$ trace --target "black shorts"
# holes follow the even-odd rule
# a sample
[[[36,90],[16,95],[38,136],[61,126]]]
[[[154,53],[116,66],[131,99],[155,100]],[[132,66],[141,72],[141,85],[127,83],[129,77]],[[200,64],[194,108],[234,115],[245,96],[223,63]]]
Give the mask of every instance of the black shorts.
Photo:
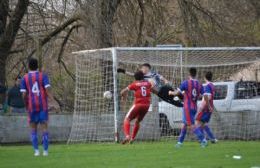
[[[183,107],[182,96],[178,96],[179,100],[174,100],[174,97],[176,96],[171,96],[169,95],[169,91],[174,91],[173,87],[172,87],[168,85],[165,85],[161,87],[160,88],[157,95],[164,101],[173,105],[177,107]]]

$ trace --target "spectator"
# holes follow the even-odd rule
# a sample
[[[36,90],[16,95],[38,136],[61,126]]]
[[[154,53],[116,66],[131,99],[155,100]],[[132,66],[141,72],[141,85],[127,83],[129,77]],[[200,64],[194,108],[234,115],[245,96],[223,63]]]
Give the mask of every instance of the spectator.
[[[22,95],[20,91],[20,82],[21,78],[19,77],[18,77],[15,79],[15,83],[13,87],[8,91],[7,98],[7,102],[11,109],[10,110],[11,112],[16,113],[24,113],[26,111],[25,108],[24,99],[23,101]]]

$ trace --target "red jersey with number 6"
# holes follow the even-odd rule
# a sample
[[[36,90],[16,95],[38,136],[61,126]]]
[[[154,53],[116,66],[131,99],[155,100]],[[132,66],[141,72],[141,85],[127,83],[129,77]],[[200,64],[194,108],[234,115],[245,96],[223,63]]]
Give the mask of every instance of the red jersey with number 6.
[[[135,100],[134,99],[134,104],[137,104],[150,105],[151,94],[151,90],[152,86],[150,82],[146,81],[136,81],[132,83],[128,86],[129,91],[130,90],[131,90],[135,92],[134,94]]]

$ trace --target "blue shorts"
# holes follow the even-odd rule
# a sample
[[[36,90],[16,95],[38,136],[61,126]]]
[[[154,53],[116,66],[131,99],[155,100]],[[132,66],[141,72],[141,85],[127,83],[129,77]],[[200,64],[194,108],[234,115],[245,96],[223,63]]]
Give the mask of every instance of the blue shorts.
[[[48,112],[44,111],[38,111],[40,112],[35,112],[29,113],[28,117],[29,123],[33,123],[37,124],[40,123],[44,123],[48,121]]]
[[[210,121],[211,115],[213,113],[209,112],[199,112],[196,118],[196,120],[200,121],[204,123],[208,123]]]
[[[188,109],[188,110],[184,108],[183,109],[183,123],[186,125],[191,126],[189,125],[194,125],[195,123],[195,117],[197,110],[193,109]]]

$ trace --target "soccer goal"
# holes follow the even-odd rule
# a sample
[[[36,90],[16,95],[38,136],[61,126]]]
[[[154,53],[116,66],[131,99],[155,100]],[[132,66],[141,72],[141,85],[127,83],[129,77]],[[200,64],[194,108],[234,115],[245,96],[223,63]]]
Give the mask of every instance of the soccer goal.
[[[178,88],[181,82],[187,78],[189,67],[196,67],[198,72],[197,78],[203,83],[204,81],[203,77],[205,72],[209,71],[213,72],[213,79],[216,89],[215,99],[214,104],[216,109],[210,123],[211,126],[218,139],[239,140],[251,140],[260,139],[260,47],[228,48],[176,48],[172,47],[122,48],[112,48],[81,51],[73,53],[76,57],[76,71],[75,104],[71,132],[67,143],[86,142],[109,142],[118,141],[123,138],[122,125],[124,117],[130,108],[133,101],[133,94],[129,95],[128,100],[126,104],[122,104],[119,94],[120,90],[128,86],[134,79],[126,74],[118,73],[116,68],[122,68],[129,72],[134,72],[138,70],[141,64],[148,63],[152,66],[152,70],[160,74],[170,81],[170,83],[174,88]],[[159,140],[177,137],[180,130],[182,118],[182,109],[161,100],[155,95],[153,95],[149,112],[144,119],[137,137],[138,140],[143,141]],[[111,99],[104,98],[103,94],[107,91],[111,91],[113,95]],[[193,139],[193,135],[188,135],[189,139]]]

